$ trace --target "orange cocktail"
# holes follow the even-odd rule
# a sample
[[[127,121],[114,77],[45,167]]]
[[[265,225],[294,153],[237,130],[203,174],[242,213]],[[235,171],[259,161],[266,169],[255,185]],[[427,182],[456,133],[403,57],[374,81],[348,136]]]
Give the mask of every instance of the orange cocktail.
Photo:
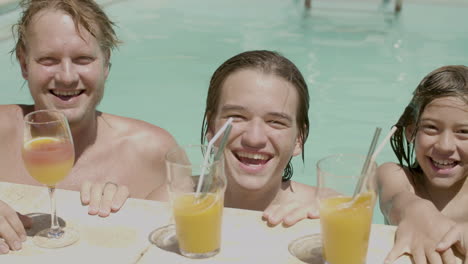
[[[334,197],[326,199],[322,199],[320,203],[320,216],[322,236],[323,256],[328,264],[366,264],[367,251],[371,225],[375,196],[374,192],[369,191],[360,194],[354,202],[347,204],[353,199],[350,197]]]
[[[24,143],[22,153],[25,166],[31,176],[39,182],[49,186],[54,186],[66,177],[73,166],[74,160],[74,151],[72,143],[68,141],[62,141],[53,137],[36,137]]]
[[[176,198],[173,203],[174,218],[176,226],[176,230],[179,246],[182,251],[198,254],[213,252],[219,250],[221,242],[221,229],[223,202],[222,195],[211,193],[205,195],[204,197],[196,198],[194,193],[182,195]]]
[[[24,118],[23,142],[21,150],[24,166],[32,177],[48,187],[51,205],[51,219],[50,228],[45,229],[38,232],[33,236],[33,241],[37,246],[45,248],[61,248],[75,243],[79,238],[79,234],[71,228],[67,227],[62,228],[59,224],[56,209],[55,195],[56,185],[68,175],[74,164],[74,151],[73,140],[68,122],[66,116],[61,112],[57,110],[38,110],[28,113]]]
[[[217,148],[209,148],[205,145],[189,145],[185,146],[178,146],[170,150],[166,155],[166,159],[168,182],[168,187],[175,224],[176,234],[181,255],[191,258],[207,258],[216,255],[220,250],[221,238],[222,213],[224,205],[224,194],[226,187],[226,179],[224,173],[224,166],[222,156],[215,156],[217,152]]]

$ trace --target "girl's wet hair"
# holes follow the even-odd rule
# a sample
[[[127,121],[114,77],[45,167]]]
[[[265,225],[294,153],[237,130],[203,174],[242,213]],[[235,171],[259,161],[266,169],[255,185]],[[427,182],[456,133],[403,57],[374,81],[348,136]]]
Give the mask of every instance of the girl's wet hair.
[[[96,2],[92,0],[22,0],[19,4],[23,11],[19,21],[11,28],[16,39],[16,44],[11,53],[15,53],[17,58],[22,54],[27,52],[27,29],[35,15],[44,10],[60,10],[70,15],[74,22],[78,33],[80,32],[80,26],[97,39],[103,51],[108,54],[120,43],[113,28],[115,25]]]
[[[240,70],[247,69],[259,70],[267,74],[272,74],[286,80],[294,86],[298,94],[299,101],[297,107],[296,120],[300,135],[302,150],[302,158],[304,161],[304,145],[307,139],[309,131],[309,121],[308,117],[309,103],[309,94],[306,82],[297,67],[289,60],[277,52],[265,50],[254,50],[241,53],[229,59],[219,66],[213,74],[211,79],[207,96],[205,112],[202,125],[201,138],[201,142],[205,143],[208,131],[213,125],[220,99],[222,87],[224,82],[231,74]],[[288,181],[293,176],[293,168],[290,159],[284,171],[282,181]]]
[[[456,97],[461,99],[468,104],[468,67],[461,65],[450,65],[436,69],[424,77],[413,93],[413,97],[396,124],[397,130],[391,139],[391,146],[398,159],[401,166],[406,166],[413,175],[418,175],[422,173],[422,169],[415,157],[413,139],[418,131],[420,118],[426,106],[435,99],[446,97]],[[412,131],[411,135],[407,135],[409,131]]]

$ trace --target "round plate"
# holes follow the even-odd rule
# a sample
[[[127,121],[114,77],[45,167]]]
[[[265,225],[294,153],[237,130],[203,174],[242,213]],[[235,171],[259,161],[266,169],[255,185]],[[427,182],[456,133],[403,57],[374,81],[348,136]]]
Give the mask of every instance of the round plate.
[[[320,234],[311,234],[313,235],[308,235],[297,239],[291,242],[288,247],[289,252],[294,256],[300,260],[306,263],[311,264],[323,264],[324,262],[322,255],[322,251],[321,240]]]

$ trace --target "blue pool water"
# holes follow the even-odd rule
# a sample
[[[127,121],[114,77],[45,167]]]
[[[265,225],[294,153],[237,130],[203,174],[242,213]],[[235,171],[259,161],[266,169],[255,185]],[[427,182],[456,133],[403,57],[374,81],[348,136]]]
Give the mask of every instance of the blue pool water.
[[[100,110],[141,119],[165,128],[182,144],[198,142],[206,92],[211,74],[226,59],[242,51],[253,49],[270,49],[279,51],[292,60],[303,73],[309,86],[311,98],[311,131],[306,146],[305,163],[298,158],[294,160],[295,174],[292,179],[315,186],[315,163],[320,157],[339,152],[366,154],[376,125],[382,127],[384,135],[396,120],[409,100],[412,91],[423,76],[433,69],[446,64],[467,64],[468,30],[468,4],[461,1],[405,1],[401,15],[393,14],[391,5],[383,6],[379,0],[331,0],[313,1],[313,9],[306,11],[301,0],[244,0],[228,1],[206,0],[191,1],[179,0],[111,0],[101,2],[110,16],[118,25],[117,31],[124,43],[113,55],[111,73]],[[18,16],[18,11],[0,12],[0,103],[31,103],[27,87],[23,85],[18,65],[8,54],[13,45],[10,27]],[[377,159],[379,163],[395,160],[388,145]],[[378,208],[374,218],[374,223],[384,223]]]

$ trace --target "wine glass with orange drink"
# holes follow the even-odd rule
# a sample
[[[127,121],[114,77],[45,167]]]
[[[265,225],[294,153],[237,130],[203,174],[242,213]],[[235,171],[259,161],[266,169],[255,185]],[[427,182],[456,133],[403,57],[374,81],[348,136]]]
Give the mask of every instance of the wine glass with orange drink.
[[[24,118],[24,138],[22,151],[22,155],[25,166],[30,175],[39,182],[47,186],[49,192],[51,204],[51,224],[50,228],[40,231],[34,236],[33,241],[37,246],[48,248],[58,248],[67,246],[73,244],[78,240],[79,236],[77,232],[69,227],[65,228],[60,226],[58,220],[56,213],[56,202],[55,195],[56,185],[68,175],[74,164],[75,155],[73,142],[68,122],[64,114],[59,111],[53,110],[39,110],[27,114]]]

